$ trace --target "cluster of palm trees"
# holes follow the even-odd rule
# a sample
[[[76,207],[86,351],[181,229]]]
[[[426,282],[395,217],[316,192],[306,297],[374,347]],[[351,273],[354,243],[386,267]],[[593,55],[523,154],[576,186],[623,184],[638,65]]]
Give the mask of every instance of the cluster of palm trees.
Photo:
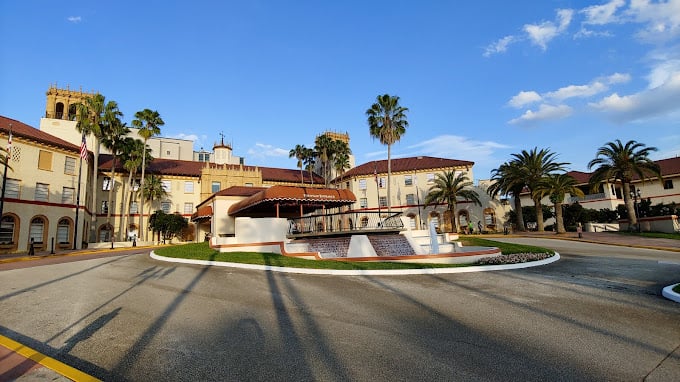
[[[324,133],[315,138],[315,145],[312,149],[299,144],[289,151],[289,158],[297,158],[297,166],[300,170],[301,182],[304,185],[303,166],[309,173],[310,184],[313,184],[313,172],[318,159],[321,165],[322,176],[324,179],[325,187],[328,187],[333,176],[332,167],[341,178],[350,165],[349,158],[351,154],[351,150],[348,144],[344,141],[338,139],[334,139]]]
[[[516,216],[516,230],[525,230],[520,198],[521,193],[528,192],[532,199],[536,210],[538,231],[544,231],[543,213],[541,200],[547,196],[554,205],[557,234],[566,232],[562,215],[562,205],[567,194],[580,197],[584,195],[574,178],[565,173],[568,163],[557,161],[557,155],[548,149],[536,148],[516,154],[512,154],[512,159],[502,164],[496,169],[492,170],[492,178],[494,182],[486,191],[492,196],[505,195],[513,197]],[[649,154],[657,149],[632,140],[624,144],[619,140],[607,143],[598,149],[595,158],[588,163],[588,169],[596,168],[589,179],[590,190],[594,190],[604,183],[618,183],[622,184],[624,203],[627,208],[631,226],[637,224],[632,200],[630,196],[630,186],[635,175],[643,181],[651,176],[662,179],[659,166],[649,158]]]
[[[103,95],[96,94],[87,98],[78,106],[77,121],[76,127],[83,137],[92,136],[94,140],[94,151],[92,189],[92,211],[97,211],[97,179],[99,163],[100,145],[106,148],[112,153],[111,173],[109,179],[107,209],[107,226],[111,231],[113,241],[113,227],[111,223],[112,205],[116,164],[120,160],[124,168],[128,171],[127,192],[123,192],[123,204],[124,212],[118,232],[118,240],[124,240],[123,235],[126,231],[130,213],[130,207],[129,198],[134,197],[133,193],[137,191],[133,185],[133,179],[141,168],[141,179],[139,188],[142,192],[143,201],[140,205],[139,222],[140,239],[145,241],[144,221],[144,202],[163,197],[166,193],[159,178],[151,177],[149,181],[145,181],[145,171],[147,163],[153,159],[147,146],[147,141],[150,137],[160,134],[160,126],[165,125],[158,112],[147,109],[135,113],[135,118],[132,122],[133,127],[138,128],[143,141],[129,137],[130,130],[125,123],[121,121],[123,114],[115,101],[107,101]],[[95,240],[96,227],[92,226],[90,240]]]

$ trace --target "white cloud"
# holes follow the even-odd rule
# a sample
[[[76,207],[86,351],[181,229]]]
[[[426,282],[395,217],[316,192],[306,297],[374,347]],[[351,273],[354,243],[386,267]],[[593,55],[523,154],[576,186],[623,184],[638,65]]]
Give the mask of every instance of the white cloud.
[[[506,51],[509,45],[517,41],[517,37],[511,35],[502,38],[495,42],[487,46],[483,55],[485,57],[489,57],[494,54],[498,53],[502,53]]]
[[[630,82],[631,78],[630,74],[624,73],[615,73],[611,75],[606,77],[605,80],[608,84],[614,84],[625,83]]]
[[[669,115],[675,113],[680,113],[680,70],[669,76],[664,83],[654,88],[644,90],[635,94],[621,96],[616,93],[606,97],[598,102],[588,104],[594,109],[603,112],[616,122],[623,123],[641,120],[649,118]]]
[[[643,29],[638,32],[637,36],[644,41],[651,42],[661,42],[666,41],[680,34],[680,0],[672,0],[652,2],[649,0],[631,0],[629,8],[626,13],[634,22],[644,24]]]
[[[523,28],[534,45],[537,45],[545,51],[549,42],[567,29],[573,16],[574,11],[569,9],[561,9],[557,11],[557,18],[556,16],[557,26],[554,22],[548,21],[538,24],[525,24]]]
[[[648,88],[651,89],[658,87],[669,81],[674,74],[680,72],[680,57],[672,58],[665,56],[659,57],[653,58],[659,61],[652,67],[650,72],[647,77],[648,83]],[[680,49],[680,47],[676,47],[676,49]]]
[[[518,94],[512,97],[508,104],[509,105],[516,108],[520,108],[526,105],[537,102],[541,101],[542,97],[538,93],[534,91],[520,91]]]
[[[595,81],[591,83],[586,85],[570,85],[559,89],[553,92],[546,93],[546,97],[560,101],[571,98],[576,97],[589,97],[607,90],[607,86],[601,82]]]
[[[440,135],[413,145],[408,146],[409,152],[399,156],[409,156],[424,155],[437,157],[463,159],[475,162],[475,166],[489,167],[496,166],[499,160],[492,155],[498,150],[510,148],[510,146],[501,143],[490,141],[479,141],[470,139],[466,137],[454,135]]]
[[[589,6],[579,11],[579,12],[585,15],[584,24],[603,25],[618,21],[618,17],[615,15],[617,10],[621,7],[625,5],[625,0],[612,0],[605,4]]]
[[[525,125],[530,125],[542,121],[560,119],[567,117],[573,113],[573,109],[567,105],[558,105],[540,104],[538,111],[528,110],[521,116],[509,121],[510,124]]]
[[[81,16],[69,16],[68,18],[67,16],[67,21],[71,22],[72,23],[78,23],[82,21],[82,20]]]
[[[288,158],[289,150],[278,148],[268,144],[258,143],[254,146],[247,150],[248,156],[257,159],[263,159],[267,157],[283,157]]]

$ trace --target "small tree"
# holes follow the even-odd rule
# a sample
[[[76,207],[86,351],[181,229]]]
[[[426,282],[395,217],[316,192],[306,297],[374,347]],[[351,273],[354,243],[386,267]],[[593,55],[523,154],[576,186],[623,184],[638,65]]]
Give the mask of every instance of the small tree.
[[[157,210],[150,218],[149,225],[154,233],[158,232],[162,236],[164,245],[166,240],[171,240],[182,233],[182,232],[188,225],[187,219],[178,214],[166,214],[161,210]]]

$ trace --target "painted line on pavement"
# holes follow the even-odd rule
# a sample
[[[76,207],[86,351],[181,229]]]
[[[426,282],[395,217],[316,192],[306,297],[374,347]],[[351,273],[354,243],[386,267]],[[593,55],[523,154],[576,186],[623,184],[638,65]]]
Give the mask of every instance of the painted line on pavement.
[[[0,335],[0,345],[18,354],[35,362],[60,374],[61,375],[74,381],[100,381],[100,380],[92,376],[54,359],[7,337]]]

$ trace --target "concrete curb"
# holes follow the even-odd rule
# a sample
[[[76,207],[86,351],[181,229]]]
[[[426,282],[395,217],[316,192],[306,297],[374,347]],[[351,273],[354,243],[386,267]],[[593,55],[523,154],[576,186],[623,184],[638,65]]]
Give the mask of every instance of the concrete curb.
[[[463,273],[527,268],[549,264],[559,260],[560,256],[556,251],[553,257],[542,260],[516,264],[473,266],[463,267],[441,268],[411,269],[389,270],[345,270],[313,269],[293,268],[248,264],[213,261],[187,259],[166,257],[157,255],[152,251],[149,256],[155,260],[179,263],[201,265],[231,267],[245,269],[289,273],[304,274],[325,275],[348,276],[381,275],[404,275],[427,274],[440,274]]]
[[[673,291],[673,289],[676,285],[680,285],[678,284],[673,284],[663,288],[662,293],[663,297],[664,297],[675,302],[676,302],[680,303],[680,294],[677,293]]]

